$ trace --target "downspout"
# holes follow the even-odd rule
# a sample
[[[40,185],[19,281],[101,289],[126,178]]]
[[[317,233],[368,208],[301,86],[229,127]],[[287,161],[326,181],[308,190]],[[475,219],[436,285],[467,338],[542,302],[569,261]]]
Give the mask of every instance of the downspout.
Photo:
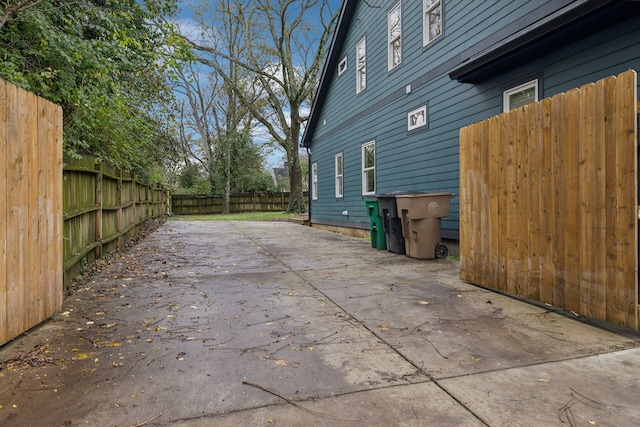
[[[309,201],[307,205],[308,215],[309,220],[308,221],[308,226],[310,227],[312,226],[311,217],[311,206],[313,198],[311,191],[313,187],[312,182],[312,171],[311,152],[309,146],[305,146],[308,162],[308,195]]]

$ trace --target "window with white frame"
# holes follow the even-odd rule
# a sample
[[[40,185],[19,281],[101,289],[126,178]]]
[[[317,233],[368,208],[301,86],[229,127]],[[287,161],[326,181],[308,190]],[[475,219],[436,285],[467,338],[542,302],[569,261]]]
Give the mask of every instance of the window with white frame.
[[[442,34],[443,21],[442,12],[442,0],[423,0],[423,45],[425,46],[437,38]]]
[[[343,197],[343,156],[342,152],[335,155],[335,195],[337,199]]]
[[[538,80],[536,79],[504,91],[503,96],[503,111],[505,112],[533,102],[538,102]]]
[[[402,59],[401,28],[401,4],[399,1],[388,13],[388,70],[391,70],[400,64]]]
[[[357,67],[356,71],[356,93],[363,91],[366,87],[366,38],[364,37],[357,43],[356,48]]]
[[[312,194],[312,200],[318,200],[318,165],[315,161],[312,165],[312,186],[311,190]]]
[[[346,56],[339,62],[338,67],[338,75],[342,75],[347,69],[347,58]]]
[[[362,145],[362,194],[365,195],[375,194],[375,141],[371,141]]]
[[[427,109],[426,105],[425,105],[409,112],[407,118],[407,129],[410,131],[427,125]]]

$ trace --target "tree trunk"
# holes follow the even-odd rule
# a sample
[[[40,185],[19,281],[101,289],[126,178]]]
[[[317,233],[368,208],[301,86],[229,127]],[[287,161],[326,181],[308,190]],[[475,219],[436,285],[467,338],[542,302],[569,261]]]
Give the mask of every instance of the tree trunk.
[[[224,147],[224,178],[223,199],[223,203],[222,214],[230,214],[230,204],[231,172],[230,168],[231,164],[231,136],[227,133],[227,139],[226,143]]]
[[[300,132],[300,120],[297,108],[291,108],[291,125],[290,130],[291,140],[288,140],[285,148],[287,152],[288,167],[290,187],[290,203],[287,212],[292,213],[302,213],[306,212],[306,203],[304,197],[302,185],[302,172],[301,168],[298,148],[298,144]]]

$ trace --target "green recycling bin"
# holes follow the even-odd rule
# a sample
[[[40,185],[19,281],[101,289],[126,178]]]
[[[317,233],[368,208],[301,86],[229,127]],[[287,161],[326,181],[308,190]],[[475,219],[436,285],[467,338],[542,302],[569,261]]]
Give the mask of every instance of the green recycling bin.
[[[386,249],[386,240],[383,225],[383,220],[380,214],[378,200],[376,199],[366,199],[365,202],[370,221],[370,227],[371,247],[379,249]]]

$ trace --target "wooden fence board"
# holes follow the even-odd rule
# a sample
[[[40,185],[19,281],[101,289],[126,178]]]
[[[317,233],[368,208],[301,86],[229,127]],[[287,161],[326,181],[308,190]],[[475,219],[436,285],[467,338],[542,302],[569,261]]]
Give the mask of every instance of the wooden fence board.
[[[526,169],[527,179],[522,187],[522,191],[527,191],[528,203],[527,210],[523,209],[527,223],[527,233],[522,237],[527,240],[527,250],[525,254],[527,261],[527,286],[525,295],[529,298],[538,300],[540,293],[540,187],[540,178],[541,160],[545,155],[541,152],[540,139],[540,107],[536,104],[528,106],[529,110],[527,126],[527,140],[525,156],[528,160]]]
[[[25,321],[27,325],[35,325],[39,323],[40,304],[43,300],[41,293],[46,288],[46,284],[39,281],[39,270],[43,256],[42,251],[44,241],[41,241],[38,226],[38,222],[42,215],[38,208],[38,182],[40,178],[41,166],[37,151],[39,138],[38,131],[38,120],[37,111],[38,99],[36,95],[31,93],[25,93],[26,108],[25,129],[26,134],[28,175],[27,180],[28,184],[27,199],[27,207],[28,211],[26,237],[27,241],[26,248],[26,280],[24,285],[25,293]]]
[[[628,72],[618,76],[616,83],[616,138],[618,149],[618,158],[619,180],[616,190],[618,211],[617,216],[617,249],[618,259],[617,268],[622,269],[622,274],[610,288],[611,292],[606,295],[612,295],[611,311],[607,313],[607,317],[615,323],[636,329],[638,328],[637,250],[637,150],[637,107],[636,98],[637,77],[635,72]]]
[[[6,85],[4,81],[0,80],[0,343],[4,343],[9,339],[7,322],[8,320],[8,308],[7,295],[8,291],[7,260],[8,202],[8,189],[5,184],[8,180],[8,134]]]
[[[540,102],[538,120],[540,165],[538,177],[540,184],[538,188],[539,211],[538,224],[540,231],[540,268],[539,287],[540,301],[549,304],[553,304],[553,292],[555,279],[553,273],[553,255],[556,244],[554,240],[555,218],[553,214],[556,205],[554,171],[554,160],[551,130],[551,100],[547,98]]]
[[[7,277],[8,289],[7,296],[9,317],[7,323],[8,335],[12,337],[18,335],[20,330],[24,330],[23,318],[25,310],[24,305],[24,263],[25,259],[24,248],[25,241],[22,237],[26,230],[26,213],[24,195],[28,189],[25,185],[27,172],[25,165],[26,143],[24,136],[25,125],[20,114],[20,109],[25,107],[20,102],[23,91],[13,86],[7,86],[7,118],[9,123],[15,123],[9,129],[8,135],[9,147],[7,159],[10,166],[7,179],[8,193],[7,204],[9,208],[7,238]]]
[[[517,109],[508,113],[504,116],[506,123],[505,156],[505,160],[507,167],[505,169],[506,201],[506,237],[507,241],[506,248],[506,273],[505,282],[506,288],[502,290],[512,294],[517,294],[518,274],[519,261],[517,257],[518,251],[517,243],[518,229],[518,220],[516,210],[518,199],[518,194],[517,185],[518,181],[516,164],[518,164],[517,151]]]
[[[638,329],[637,140],[637,78],[634,70],[517,109],[466,127],[460,130],[461,279],[555,305],[580,314],[608,321],[634,329]]]

